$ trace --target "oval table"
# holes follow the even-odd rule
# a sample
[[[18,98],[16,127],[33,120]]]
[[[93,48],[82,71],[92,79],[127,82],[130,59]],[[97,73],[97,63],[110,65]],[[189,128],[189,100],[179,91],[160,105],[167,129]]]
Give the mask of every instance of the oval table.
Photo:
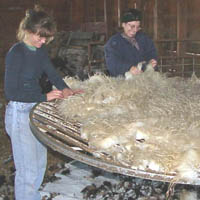
[[[115,173],[146,179],[165,182],[173,182],[176,175],[175,172],[167,174],[157,172],[153,171],[144,171],[130,168],[114,161],[111,157],[105,154],[101,154],[98,158],[94,156],[94,150],[90,148],[87,141],[81,138],[80,134],[80,130],[81,124],[75,121],[71,120],[64,120],[57,110],[57,100],[52,102],[43,102],[35,105],[30,113],[30,126],[33,133],[41,142],[53,150],[58,152],[66,156],[84,163],[104,170],[110,172]],[[185,184],[200,185],[200,179],[198,179],[191,183],[191,182],[180,180],[173,183],[180,184]]]

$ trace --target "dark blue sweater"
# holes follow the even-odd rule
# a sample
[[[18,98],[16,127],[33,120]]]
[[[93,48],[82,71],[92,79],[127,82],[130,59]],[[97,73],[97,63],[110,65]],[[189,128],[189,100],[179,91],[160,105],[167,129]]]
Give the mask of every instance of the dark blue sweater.
[[[62,79],[54,68],[48,56],[47,51],[44,47],[39,48],[34,51],[29,49],[23,42],[19,42],[14,45],[8,52],[6,57],[5,80],[4,86],[5,88],[5,93],[6,99],[10,101],[27,102],[41,102],[47,100],[46,94],[42,94],[42,91],[39,82],[40,77],[45,72],[48,78],[54,86],[61,90],[68,87]]]
[[[121,33],[118,33],[112,36],[107,42],[104,49],[105,55],[106,64],[110,75],[115,77],[121,75],[123,76],[130,68],[132,66],[137,66],[138,63],[144,61],[148,62],[148,61],[152,59],[156,59],[157,61],[157,52],[152,40],[144,33],[140,31],[136,33],[136,40],[138,44],[140,49],[138,50],[129,42],[124,38],[121,35]]]

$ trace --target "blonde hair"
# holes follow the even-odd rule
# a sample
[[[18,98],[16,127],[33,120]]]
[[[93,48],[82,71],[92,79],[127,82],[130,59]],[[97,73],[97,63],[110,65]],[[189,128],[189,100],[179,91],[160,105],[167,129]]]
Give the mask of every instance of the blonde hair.
[[[53,18],[44,11],[40,6],[37,5],[33,8],[35,9],[30,9],[26,11],[26,13],[25,17],[21,20],[17,33],[17,38],[19,41],[23,41],[25,37],[26,33],[26,31],[30,33],[37,34],[42,37],[46,37],[48,41],[49,40],[53,37],[56,32],[56,24]]]

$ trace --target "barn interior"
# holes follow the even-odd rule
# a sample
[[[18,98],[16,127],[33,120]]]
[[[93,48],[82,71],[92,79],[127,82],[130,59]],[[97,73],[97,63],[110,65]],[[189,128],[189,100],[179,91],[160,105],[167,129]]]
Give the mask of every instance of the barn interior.
[[[1,113],[0,120],[1,137],[0,142],[1,155],[0,162],[0,175],[6,179],[11,176],[10,168],[13,167],[13,162],[10,158],[11,152],[11,146],[10,141],[5,133],[4,126],[4,114],[6,103],[3,86],[5,67],[4,63],[6,54],[12,45],[17,42],[16,33],[19,23],[24,16],[26,9],[33,8],[37,3],[54,16],[57,24],[58,32],[53,40],[48,45],[49,55],[55,67],[63,77],[68,76],[78,76],[82,81],[98,72],[107,73],[103,49],[106,42],[112,35],[121,30],[121,23],[120,19],[124,11],[130,8],[136,8],[142,11],[143,15],[142,26],[142,30],[152,38],[158,51],[158,61],[159,71],[166,74],[170,77],[176,76],[186,78],[191,77],[194,72],[198,78],[200,75],[200,29],[199,24],[200,18],[199,7],[200,3],[199,0],[166,0],[72,0],[61,0],[57,1],[49,0],[1,0],[0,5],[0,17],[1,27],[0,36],[1,40],[0,45],[0,109]],[[53,163],[64,158],[50,151],[49,154],[49,166]]]
[[[180,2],[171,0],[167,1],[148,1],[144,0],[140,1],[132,0],[118,1],[104,1],[92,0],[72,1],[62,0],[58,3],[53,1],[11,1],[1,0],[1,22],[3,29],[1,32],[1,57],[2,63],[7,51],[16,40],[16,32],[18,25],[24,14],[26,9],[31,8],[37,3],[47,10],[52,13],[57,23],[58,31],[57,41],[52,44],[51,56],[57,68],[61,68],[67,61],[67,57],[71,57],[71,55],[78,53],[79,58],[70,61],[72,66],[69,66],[68,72],[64,69],[63,73],[73,73],[77,73],[77,69],[73,69],[74,62],[85,70],[91,72],[105,68],[104,61],[104,56],[102,50],[103,46],[108,39],[121,28],[120,18],[123,12],[130,8],[139,8],[143,13],[142,29],[153,39],[158,51],[159,57],[159,66],[162,72],[167,72],[171,75],[177,75],[186,77],[191,75],[191,71],[195,71],[197,75],[199,72],[199,21],[198,0],[193,0],[189,2],[185,0]],[[65,49],[68,49],[68,56],[61,55],[66,54]],[[62,47],[62,51],[57,49]]]

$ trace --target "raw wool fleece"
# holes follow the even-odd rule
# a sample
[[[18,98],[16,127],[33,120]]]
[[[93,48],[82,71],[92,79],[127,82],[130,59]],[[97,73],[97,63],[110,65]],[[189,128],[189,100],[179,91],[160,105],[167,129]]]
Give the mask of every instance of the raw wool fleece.
[[[111,156],[113,160],[133,169],[147,170],[151,170],[164,173],[172,173],[176,172],[178,179],[188,180],[192,181],[197,179],[200,168],[200,81],[194,74],[191,79],[184,80],[181,78],[167,78],[166,75],[151,71],[136,75],[131,78],[126,79],[122,77],[114,78],[101,75],[95,75],[82,82],[73,78],[65,78],[66,83],[73,89],[80,88],[84,90],[84,94],[72,96],[62,101],[58,106],[60,112],[66,119],[72,119],[81,122],[81,136],[88,140],[89,146],[95,150],[95,155],[100,157],[102,152]]]

